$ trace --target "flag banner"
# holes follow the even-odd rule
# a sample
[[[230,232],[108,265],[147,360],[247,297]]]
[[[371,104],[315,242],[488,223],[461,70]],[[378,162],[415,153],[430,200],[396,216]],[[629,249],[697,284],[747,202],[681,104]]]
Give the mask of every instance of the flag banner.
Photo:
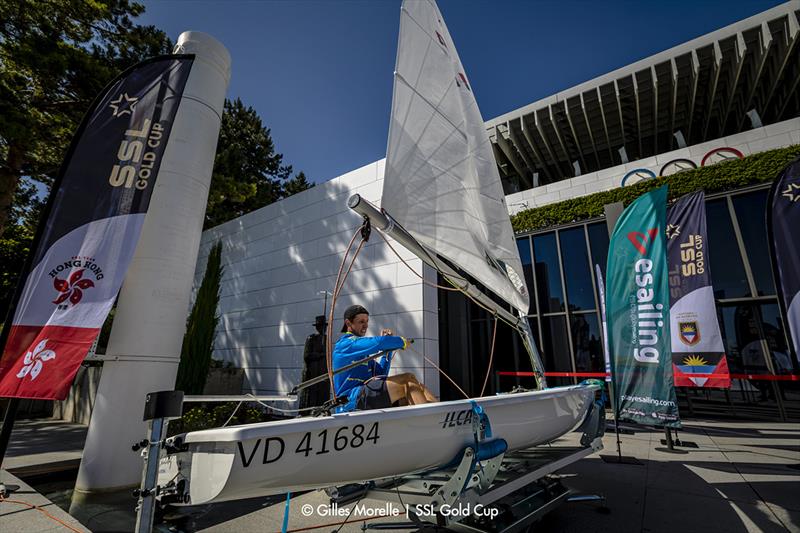
[[[41,222],[28,271],[20,277],[24,284],[20,292],[0,362],[0,397],[64,399],[80,365],[93,343],[116,298],[135,250],[154,188],[156,178],[193,60],[192,55],[174,55],[154,58],[134,66],[115,79],[96,100],[75,135],[50,196],[46,218]]]
[[[605,303],[605,291],[602,273],[600,265],[596,264],[595,267],[598,289],[600,309],[601,309],[601,316],[603,339],[603,350],[605,366],[605,382],[611,382],[611,364],[609,354],[608,334]]]
[[[676,386],[730,388],[730,380],[726,356],[717,316],[710,271],[704,192],[699,191],[680,198],[668,211],[666,232],[669,279],[671,344],[674,380]]]
[[[667,185],[639,197],[625,209],[616,224],[610,240],[607,268],[606,316],[608,322],[609,344],[616,403],[619,418],[650,425],[680,427],[680,423],[672,373],[669,326],[669,300],[665,236]]]
[[[800,246],[798,246],[798,228],[800,228],[800,157],[798,157],[783,170],[773,183],[770,192],[767,208],[767,226],[771,249],[771,258],[776,281],[777,292],[788,327],[796,359],[800,362]]]

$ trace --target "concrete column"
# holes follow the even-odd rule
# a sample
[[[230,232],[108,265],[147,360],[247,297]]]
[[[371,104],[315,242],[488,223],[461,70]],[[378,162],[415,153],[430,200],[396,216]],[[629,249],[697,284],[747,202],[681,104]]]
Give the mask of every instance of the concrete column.
[[[612,235],[614,228],[618,219],[624,211],[624,204],[621,202],[614,202],[616,203],[608,204],[604,205],[604,212],[606,220],[607,225],[607,229],[610,237]]]
[[[143,419],[145,395],[149,392],[174,388],[202,228],[225,96],[230,76],[230,55],[223,45],[207,34],[186,31],[179,37],[175,52],[196,55],[175,120],[137,249],[121,292],[76,485],[76,499],[87,493],[106,491],[138,484],[142,474],[142,461],[138,454],[131,451],[131,445],[145,437],[147,429]]]

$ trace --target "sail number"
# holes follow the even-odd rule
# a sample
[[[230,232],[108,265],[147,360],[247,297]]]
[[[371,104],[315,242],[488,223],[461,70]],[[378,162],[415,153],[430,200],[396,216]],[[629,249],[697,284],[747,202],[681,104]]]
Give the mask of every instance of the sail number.
[[[348,448],[358,448],[367,444],[377,444],[380,437],[379,432],[379,422],[375,422],[368,428],[363,423],[352,426],[343,426],[333,432],[326,429],[318,433],[306,432],[300,440],[294,451],[295,454],[302,454],[306,457],[312,454],[319,455],[342,451]],[[240,459],[245,468],[250,466],[263,446],[261,457],[263,464],[273,463],[282,458],[286,449],[286,443],[282,437],[270,437],[265,439],[258,438],[250,451],[246,450],[243,442],[237,442]]]

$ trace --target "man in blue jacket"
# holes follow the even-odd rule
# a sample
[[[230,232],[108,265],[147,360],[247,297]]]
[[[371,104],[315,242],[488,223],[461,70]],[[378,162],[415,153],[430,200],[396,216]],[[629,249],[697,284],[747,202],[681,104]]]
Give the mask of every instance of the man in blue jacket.
[[[392,335],[392,330],[384,329],[379,337],[366,337],[369,319],[369,312],[361,305],[352,305],[344,312],[343,336],[337,341],[333,350],[333,371],[382,351],[388,351],[382,356],[335,375],[334,384],[337,397],[347,396],[348,402],[336,409],[338,413],[360,409],[373,409],[390,407],[394,405],[411,405],[439,401],[411,372],[388,376],[393,354],[390,350],[405,349],[408,345],[408,341],[402,337]]]

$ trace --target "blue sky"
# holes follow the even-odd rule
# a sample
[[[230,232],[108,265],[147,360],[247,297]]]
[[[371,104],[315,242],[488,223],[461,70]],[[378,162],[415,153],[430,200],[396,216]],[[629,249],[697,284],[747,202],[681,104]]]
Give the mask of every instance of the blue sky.
[[[385,156],[399,18],[400,0],[287,0],[241,1],[145,0],[146,12],[137,20],[141,24],[152,24],[164,30],[174,41],[183,30],[198,30],[212,34],[230,49],[233,61],[228,98],[238,97],[256,109],[271,132],[277,149],[296,170],[303,170],[313,182],[323,182]],[[776,0],[720,1],[697,0],[592,2],[587,1],[439,0],[439,5],[469,77],[484,118],[489,119],[780,4]]]

